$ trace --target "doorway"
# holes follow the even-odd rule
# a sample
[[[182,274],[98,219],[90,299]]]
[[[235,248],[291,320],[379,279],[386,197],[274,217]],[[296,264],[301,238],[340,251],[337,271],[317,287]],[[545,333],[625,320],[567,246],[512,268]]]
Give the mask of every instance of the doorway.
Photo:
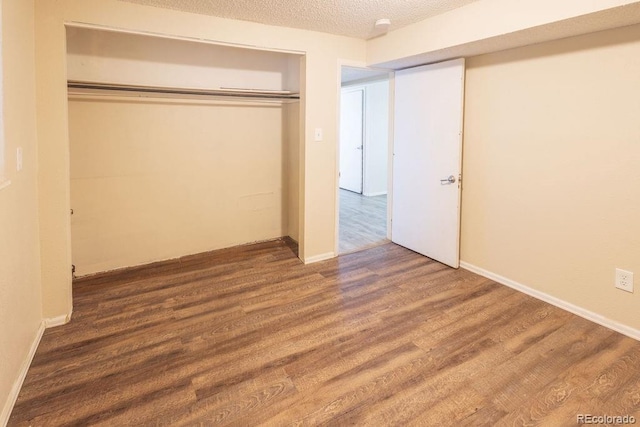
[[[342,254],[360,250],[384,243],[388,241],[388,209],[387,198],[390,188],[388,179],[389,163],[389,74],[387,70],[377,70],[362,68],[342,67],[341,73],[339,165],[339,191],[338,252]]]
[[[459,267],[460,237],[460,216],[462,168],[462,143],[465,63],[464,58],[395,71],[392,82],[393,94],[389,91],[388,74],[384,117],[375,117],[370,110],[375,92],[368,87],[378,79],[366,76],[367,70],[342,67],[342,92],[364,85],[363,130],[363,175],[362,193],[339,188],[338,253],[342,254],[359,250],[391,240],[395,243],[454,268]],[[386,228],[376,228],[376,207],[366,203],[379,194],[372,193],[370,185],[372,174],[370,154],[373,146],[371,139],[385,134],[388,172],[393,170],[393,183],[390,178],[385,184],[389,201],[384,200],[388,210]],[[347,106],[341,103],[341,122],[349,119],[343,111]],[[393,137],[389,136],[389,124],[393,115]],[[367,77],[348,79],[360,72]],[[375,229],[387,231],[384,239]],[[340,162],[340,173],[349,166]],[[374,126],[382,124],[386,127],[384,132]],[[393,109],[389,108],[389,99],[393,99]],[[347,145],[358,147],[357,143]],[[341,134],[340,149],[343,143]],[[393,152],[387,148],[392,145]]]
[[[454,268],[459,267],[460,237],[460,219],[462,167],[462,145],[465,62],[463,58],[401,70],[395,73],[394,81],[393,208],[392,238],[393,242]]]

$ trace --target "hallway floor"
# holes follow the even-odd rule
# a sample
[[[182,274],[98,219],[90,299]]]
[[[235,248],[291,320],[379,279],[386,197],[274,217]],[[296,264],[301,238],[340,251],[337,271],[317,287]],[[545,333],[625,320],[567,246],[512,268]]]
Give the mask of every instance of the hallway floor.
[[[339,236],[339,253],[347,253],[378,245],[387,242],[387,195],[369,197],[340,188],[340,213]]]

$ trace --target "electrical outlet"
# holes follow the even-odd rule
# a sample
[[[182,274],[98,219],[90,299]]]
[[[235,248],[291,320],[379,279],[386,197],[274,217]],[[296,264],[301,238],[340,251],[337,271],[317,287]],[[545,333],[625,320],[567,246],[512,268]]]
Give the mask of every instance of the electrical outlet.
[[[628,271],[616,268],[615,273],[616,271],[616,277],[615,284],[616,288],[629,292],[633,293],[633,272]]]

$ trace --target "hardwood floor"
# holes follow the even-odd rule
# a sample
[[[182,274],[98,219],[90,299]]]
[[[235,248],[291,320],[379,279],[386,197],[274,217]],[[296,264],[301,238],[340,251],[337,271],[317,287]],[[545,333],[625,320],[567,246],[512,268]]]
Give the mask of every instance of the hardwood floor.
[[[387,199],[386,195],[368,197],[340,188],[339,241],[339,250],[340,254],[352,252],[387,242]]]
[[[575,425],[577,414],[640,416],[640,343],[629,338],[469,272],[449,268],[390,243],[320,263],[303,266],[287,241],[277,241],[213,252],[155,265],[77,280],[74,284],[74,315],[70,324],[46,331],[10,419],[9,426],[128,425],[410,425]]]

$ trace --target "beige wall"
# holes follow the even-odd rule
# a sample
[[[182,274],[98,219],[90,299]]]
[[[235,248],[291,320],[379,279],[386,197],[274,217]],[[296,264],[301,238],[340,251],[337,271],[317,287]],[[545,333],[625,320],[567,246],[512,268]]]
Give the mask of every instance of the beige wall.
[[[36,42],[38,109],[38,127],[40,155],[40,218],[43,295],[45,316],[58,316],[70,312],[72,304],[70,271],[71,255],[69,216],[70,201],[69,148],[67,127],[65,22],[80,22],[128,30],[167,34],[184,37],[299,52],[305,54],[304,74],[300,78],[307,85],[302,94],[301,121],[305,125],[301,151],[302,158],[300,183],[304,186],[306,196],[301,199],[301,221],[303,232],[299,237],[303,260],[333,253],[335,233],[335,176],[338,69],[338,59],[364,61],[365,41],[312,32],[216,18],[130,4],[112,0],[64,0],[56,2],[38,2],[36,6]],[[324,128],[324,141],[320,143],[313,142],[313,132],[316,127]]]
[[[72,97],[69,104],[70,148],[71,156],[72,254],[77,274],[81,275],[147,263],[287,235],[288,231],[288,202],[287,143],[284,130],[286,117],[281,104],[225,101],[200,102],[196,101],[123,98],[116,100],[93,97],[80,99]]]
[[[630,294],[614,288],[614,267],[635,271],[640,278],[640,87],[640,26],[634,26],[467,59],[463,184],[461,257],[464,261],[639,330],[640,281],[636,278],[636,293]]]
[[[20,370],[26,366],[29,350],[37,335],[42,318],[41,306],[40,273],[37,208],[37,161],[35,99],[34,32],[33,1],[23,0],[5,0],[2,4],[2,38],[4,86],[4,110],[6,167],[5,172],[12,184],[0,190],[0,412],[0,426],[4,423],[11,407],[9,393],[16,384]],[[16,171],[16,147],[22,147],[24,152],[24,169],[20,172]]]

